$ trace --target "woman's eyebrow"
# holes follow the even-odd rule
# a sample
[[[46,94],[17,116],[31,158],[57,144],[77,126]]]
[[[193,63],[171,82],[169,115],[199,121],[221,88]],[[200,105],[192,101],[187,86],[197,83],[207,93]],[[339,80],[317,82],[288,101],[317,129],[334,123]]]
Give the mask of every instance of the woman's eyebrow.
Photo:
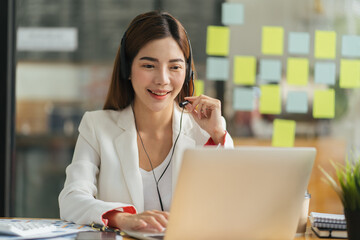
[[[140,60],[146,60],[154,62],[159,62],[159,60],[155,58],[144,56],[145,57],[141,57]],[[169,61],[170,63],[175,62],[184,62],[184,60],[180,58],[175,58],[177,59],[170,59]]]
[[[168,62],[184,62],[184,60],[180,58],[176,58],[178,59],[172,59]]]
[[[146,60],[155,62],[159,62],[159,60],[155,58],[149,57],[148,57],[144,56],[146,57],[141,57],[140,60]]]

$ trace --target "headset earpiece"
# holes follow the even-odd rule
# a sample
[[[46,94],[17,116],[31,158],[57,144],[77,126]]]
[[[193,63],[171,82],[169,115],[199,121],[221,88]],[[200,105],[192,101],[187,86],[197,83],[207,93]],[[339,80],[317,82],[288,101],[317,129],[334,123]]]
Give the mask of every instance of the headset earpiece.
[[[129,76],[128,69],[126,58],[126,54],[125,49],[126,44],[125,42],[126,34],[128,30],[126,30],[123,36],[121,41],[120,54],[120,62],[121,72],[121,76],[124,80],[125,81],[127,80]]]

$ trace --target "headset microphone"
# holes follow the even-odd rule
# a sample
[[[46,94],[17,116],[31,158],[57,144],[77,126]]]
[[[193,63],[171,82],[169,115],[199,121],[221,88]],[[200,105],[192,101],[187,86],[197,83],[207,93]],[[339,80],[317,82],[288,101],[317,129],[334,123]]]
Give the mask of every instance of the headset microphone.
[[[189,104],[189,101],[183,101],[185,102],[180,102],[179,105],[182,109],[183,108],[188,104]]]

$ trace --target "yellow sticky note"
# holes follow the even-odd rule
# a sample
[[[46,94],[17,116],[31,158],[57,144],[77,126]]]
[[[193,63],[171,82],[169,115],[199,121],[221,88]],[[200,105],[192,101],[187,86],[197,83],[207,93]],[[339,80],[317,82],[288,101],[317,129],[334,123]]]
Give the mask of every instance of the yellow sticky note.
[[[265,114],[280,114],[281,112],[281,94],[279,85],[261,85],[260,88],[261,93],[260,98],[260,104],[259,109],[260,113]]]
[[[284,33],[284,29],[281,27],[268,26],[264,26],[262,29],[262,53],[265,55],[282,55],[283,53]]]
[[[194,81],[195,89],[195,95],[198,96],[204,94],[204,82],[205,81],[201,80],[198,79]]]
[[[277,147],[293,147],[294,145],[295,138],[296,122],[293,120],[289,120],[275,119],[273,123],[273,131],[272,142],[272,146]]]
[[[340,73],[339,86],[342,88],[355,88],[360,87],[360,60],[355,60],[341,59],[340,66]]]
[[[207,29],[207,37],[206,52],[208,55],[221,56],[227,56],[229,53],[229,49],[230,31],[229,27],[217,26],[208,26]]]
[[[254,85],[255,83],[256,77],[255,79],[256,73],[256,58],[252,56],[235,56],[234,59],[234,83],[237,84],[250,85]]]
[[[336,55],[336,33],[333,31],[321,31],[317,30],[316,32],[315,30],[315,50],[314,52],[315,58],[326,59],[335,59]]]
[[[335,114],[335,93],[334,89],[330,89],[326,90],[315,90],[314,94],[313,103],[313,117],[316,118],[334,118]]]
[[[308,84],[309,66],[309,60],[306,58],[288,58],[287,63],[287,83],[290,85],[306,86]]]

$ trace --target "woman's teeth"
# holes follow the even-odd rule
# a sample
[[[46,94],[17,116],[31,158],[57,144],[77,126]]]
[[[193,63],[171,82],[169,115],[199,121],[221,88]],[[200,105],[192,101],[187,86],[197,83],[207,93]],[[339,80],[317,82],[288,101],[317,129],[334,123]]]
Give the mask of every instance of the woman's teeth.
[[[164,92],[158,93],[160,92],[154,92],[150,90],[149,89],[150,92],[156,95],[160,96],[164,96],[164,95],[168,94],[168,92]]]

